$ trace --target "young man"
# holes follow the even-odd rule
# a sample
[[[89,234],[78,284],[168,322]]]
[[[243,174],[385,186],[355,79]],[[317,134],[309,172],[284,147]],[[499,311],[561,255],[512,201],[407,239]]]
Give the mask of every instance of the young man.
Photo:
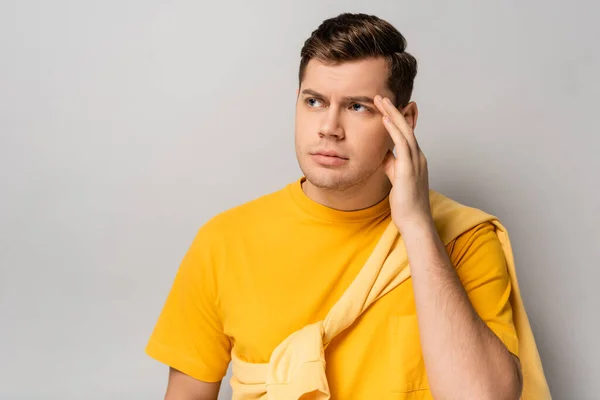
[[[304,176],[283,189],[217,215],[201,228],[184,259],[147,348],[148,354],[171,367],[166,399],[216,399],[220,383],[233,356],[234,364],[234,398],[397,399],[519,399],[523,385],[519,353],[519,341],[513,320],[512,287],[504,251],[492,222],[479,223],[444,244],[438,233],[432,211],[426,161],[414,135],[418,114],[417,105],[410,100],[418,63],[405,49],[405,38],[386,21],[362,14],[344,14],[325,21],[306,41],[301,53],[295,132],[296,155]],[[270,377],[240,378],[235,363],[268,368],[277,362],[293,363],[301,353],[273,361],[274,350],[292,334],[325,319],[335,303],[352,300],[340,300],[363,267],[391,223],[403,241],[410,266],[410,277],[363,309],[348,326],[319,346],[326,362],[326,374],[316,386],[325,387],[295,394],[266,394],[268,385],[277,386]],[[299,372],[283,384],[301,386],[314,379]],[[328,333],[319,324],[319,341]]]

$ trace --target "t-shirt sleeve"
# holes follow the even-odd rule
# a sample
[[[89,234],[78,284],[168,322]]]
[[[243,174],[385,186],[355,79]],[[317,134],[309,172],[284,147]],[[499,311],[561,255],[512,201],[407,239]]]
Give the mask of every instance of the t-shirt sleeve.
[[[210,250],[210,236],[201,228],[181,263],[162,311],[146,348],[146,353],[153,358],[196,379],[207,382],[219,382],[225,374],[230,360],[230,352],[231,344],[229,338],[225,335],[217,306],[217,279],[213,257]]]
[[[474,308],[480,317],[505,345],[510,352],[518,357],[518,339],[513,320],[512,308],[510,303],[511,285],[504,253],[493,224],[486,222],[462,234],[447,246],[451,260]]]

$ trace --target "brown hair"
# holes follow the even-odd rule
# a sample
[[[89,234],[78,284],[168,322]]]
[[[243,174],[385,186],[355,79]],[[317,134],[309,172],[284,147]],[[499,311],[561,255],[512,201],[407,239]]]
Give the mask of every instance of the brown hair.
[[[337,64],[349,61],[356,61],[372,57],[384,57],[388,63],[388,86],[395,95],[396,106],[405,106],[410,101],[415,77],[417,73],[417,61],[413,56],[405,51],[407,43],[402,34],[389,23],[375,16],[363,14],[344,13],[336,17],[324,20],[305,42],[301,52],[301,60],[299,70],[299,84],[303,80],[306,67],[311,59],[315,58],[324,63]]]

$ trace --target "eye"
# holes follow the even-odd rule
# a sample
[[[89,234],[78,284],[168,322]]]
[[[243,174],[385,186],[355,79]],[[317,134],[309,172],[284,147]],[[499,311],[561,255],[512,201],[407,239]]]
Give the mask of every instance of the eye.
[[[361,104],[357,103],[355,103],[351,105],[352,110],[358,112],[364,112],[369,111],[369,109]]]
[[[309,98],[304,101],[308,104],[309,107],[318,107],[322,105],[320,100],[313,98]]]

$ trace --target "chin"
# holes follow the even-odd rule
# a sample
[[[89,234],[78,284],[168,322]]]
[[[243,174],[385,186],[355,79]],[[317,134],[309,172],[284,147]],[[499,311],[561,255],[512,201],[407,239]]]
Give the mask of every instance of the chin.
[[[302,171],[307,180],[314,187],[325,190],[340,191],[345,191],[351,188],[359,186],[363,186],[374,179],[378,179],[380,169],[379,165],[364,165],[358,168],[355,164],[347,165],[342,168],[329,168],[310,162],[313,160],[303,160],[304,162],[299,163]],[[385,176],[382,171],[381,176]]]
[[[321,189],[334,190],[344,190],[356,184],[356,180],[349,176],[347,172],[336,170],[329,170],[325,168],[304,168],[302,171],[307,180],[314,186]]]
[[[325,166],[317,163],[309,155],[297,157],[300,168],[307,181],[314,187],[325,190],[340,191],[344,191],[357,185],[370,177],[374,171],[366,165],[356,165],[358,160],[354,160],[342,166],[334,167]]]

